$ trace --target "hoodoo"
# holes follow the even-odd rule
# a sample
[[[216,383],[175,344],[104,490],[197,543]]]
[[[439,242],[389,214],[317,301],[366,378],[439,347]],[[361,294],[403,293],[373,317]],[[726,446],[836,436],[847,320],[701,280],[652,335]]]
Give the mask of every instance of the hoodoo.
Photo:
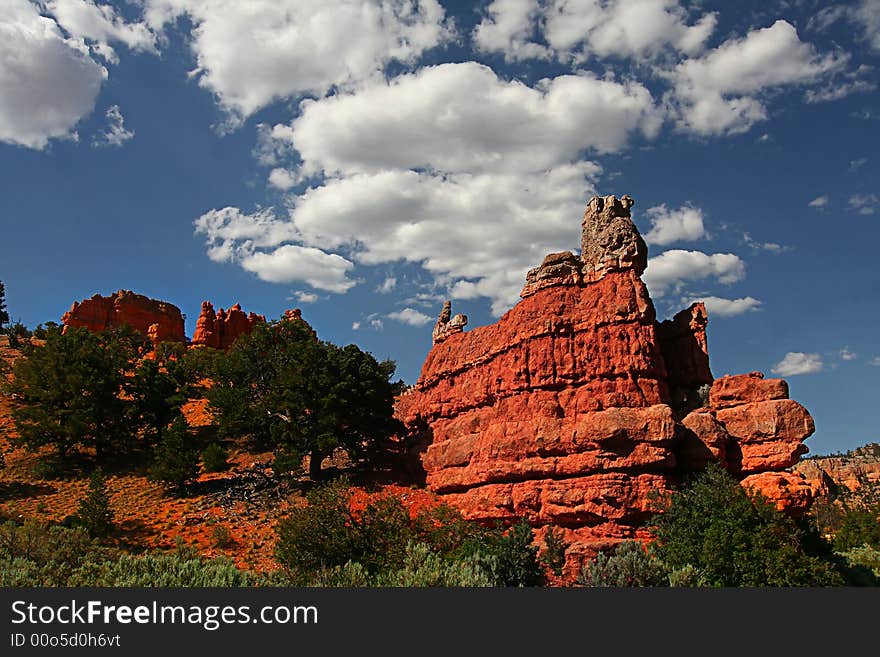
[[[447,303],[434,330],[434,343],[415,386],[397,401],[399,419],[429,444],[422,458],[429,487],[471,519],[502,522],[524,517],[541,534],[549,525],[564,528],[570,547],[566,556],[571,567],[600,550],[630,538],[648,538],[645,523],[655,510],[655,495],[668,491],[683,476],[715,460],[791,514],[803,513],[811,502],[811,492],[803,477],[788,471],[807,450],[802,442],[815,430],[811,416],[799,403],[789,400],[786,382],[754,373],[714,380],[708,363],[706,307],[698,303],[661,323],[641,276],[647,265],[647,247],[630,217],[632,198],[608,196],[591,198],[584,213],[581,253],[552,253],[527,274],[521,301],[494,324],[464,332],[466,317],[453,317]]]
[[[229,348],[239,336],[250,333],[255,325],[266,320],[264,316],[251,313],[245,314],[238,302],[225,311],[222,307],[215,313],[213,305],[207,301],[201,303],[201,310],[191,344],[225,350]]]
[[[98,331],[126,325],[149,337],[155,343],[166,341],[185,342],[184,320],[179,308],[171,303],[155,300],[128,290],[120,290],[109,296],[105,297],[98,294],[80,302],[74,302],[69,311],[62,316],[61,321],[65,327],[84,327],[94,331]]]

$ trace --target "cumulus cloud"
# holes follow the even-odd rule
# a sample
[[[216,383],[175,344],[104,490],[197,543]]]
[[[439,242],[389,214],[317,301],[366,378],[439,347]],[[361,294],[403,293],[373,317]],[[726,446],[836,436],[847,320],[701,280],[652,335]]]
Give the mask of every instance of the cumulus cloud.
[[[309,292],[303,291],[295,291],[292,298],[296,299],[298,302],[307,304],[311,303],[315,303],[319,298],[317,294]]]
[[[873,215],[880,204],[880,197],[872,193],[870,194],[855,194],[850,197],[848,201],[849,206],[852,210],[861,215]]]
[[[486,7],[484,16],[473,32],[473,41],[479,51],[491,53],[502,53],[507,61],[530,59],[545,59],[551,56],[551,49],[533,41],[537,27],[537,22],[542,10],[538,0],[495,0]]]
[[[840,350],[839,354],[841,359],[845,361],[851,361],[857,359],[857,354],[851,351],[848,347],[845,347]]]
[[[36,6],[26,0],[5,0],[0,28],[0,141],[35,149],[44,149],[51,139],[76,138],[75,125],[85,116],[92,112],[96,98],[107,75],[106,69],[91,57],[87,48],[78,39],[66,37],[52,18],[41,16]]]
[[[91,0],[47,0],[45,4],[46,11],[52,15],[60,26],[74,39],[80,39],[89,44],[93,52],[111,63],[118,63],[118,58],[110,43],[122,43],[131,50],[156,53],[156,35],[144,24],[139,22],[129,23],[122,19],[110,5],[98,4]]]
[[[237,208],[227,207],[219,210],[215,209],[202,215],[194,222],[196,233],[205,235],[209,258],[217,262],[236,262],[245,270],[255,273],[261,280],[277,283],[305,283],[317,289],[339,293],[345,292],[357,283],[347,277],[354,264],[340,255],[327,253],[317,248],[295,244],[282,244],[296,237],[295,229],[290,223],[277,219],[272,208],[262,209],[250,214],[243,213]]]
[[[93,141],[93,145],[99,147],[103,146],[114,147],[119,147],[134,137],[134,131],[126,129],[124,123],[124,119],[118,105],[113,105],[106,111],[106,117],[108,121],[108,125],[106,129],[97,135]]]
[[[255,252],[242,255],[239,259],[242,268],[255,274],[262,280],[275,283],[284,283],[303,282],[315,288],[331,292],[342,293],[354,286],[357,282],[348,279],[347,274],[355,265],[337,254],[329,254],[315,248],[288,244],[267,252]]]
[[[646,209],[646,214],[651,223],[651,228],[644,236],[645,241],[649,244],[664,246],[679,241],[694,241],[707,237],[703,222],[702,211],[698,208],[688,205],[683,206],[677,209],[669,209],[665,204]]]
[[[673,82],[672,102],[678,115],[680,127],[702,135],[725,135],[745,132],[754,124],[767,118],[768,112],[760,96],[767,90],[792,85],[813,83],[842,68],[846,62],[846,56],[820,55],[812,45],[801,41],[794,26],[782,19],[768,27],[751,31],[744,37],[730,39],[701,57],[688,59],[678,64],[668,76]]]
[[[827,195],[822,195],[815,198],[807,204],[809,207],[820,210],[828,206],[830,202],[830,197]]]
[[[740,315],[749,312],[760,310],[763,302],[750,296],[734,299],[730,299],[714,296],[705,296],[688,299],[686,303],[688,304],[700,301],[704,303],[710,316],[729,317]]]
[[[662,121],[649,91],[639,83],[601,80],[589,74],[566,75],[542,81],[534,87],[500,78],[491,68],[472,62],[437,65],[353,92],[301,104],[301,115],[289,126],[275,126],[273,133],[277,140],[292,144],[301,156],[306,175],[372,173],[389,169],[431,169],[444,172],[521,171],[532,172],[577,159],[584,150],[605,153],[619,151],[635,131],[654,137]]]
[[[679,290],[685,282],[708,279],[714,279],[723,284],[729,284],[742,280],[745,275],[745,263],[733,253],[723,253],[707,254],[700,251],[693,251],[673,249],[664,252],[648,261],[648,266],[643,277],[653,296],[661,297],[671,290]]]
[[[586,152],[607,153],[622,149],[633,132],[654,136],[661,122],[651,94],[640,84],[597,79],[589,74],[564,76],[530,85],[501,79],[489,68],[472,62],[435,66],[364,85],[357,90],[301,103],[301,113],[293,122],[262,129],[258,157],[277,166],[287,150],[296,161],[295,174],[308,186],[303,192],[288,195],[286,218],[262,210],[250,215],[232,207],[206,214],[200,220],[213,258],[230,260],[239,249],[262,253],[285,241],[337,254],[358,265],[391,265],[402,262],[417,264],[431,275],[433,283],[454,298],[488,297],[497,315],[516,302],[525,271],[548,252],[578,245],[579,219],[601,167],[584,158]],[[259,224],[245,230],[241,222]]]
[[[431,317],[417,310],[407,307],[400,311],[388,313],[387,317],[393,320],[413,326],[419,327],[424,326],[433,321]]]
[[[481,51],[503,53],[507,60],[547,57],[553,55],[563,61],[583,62],[591,56],[645,59],[670,51],[692,54],[700,51],[716,26],[716,14],[704,14],[695,22],[690,22],[688,13],[677,0],[553,0],[539,3],[535,0],[496,0],[487,6],[481,21],[473,33],[474,43]],[[535,40],[539,32],[546,45]]]
[[[212,0],[145,0],[144,14],[148,25],[156,30],[184,15],[192,24],[190,45],[197,61],[196,73],[200,85],[214,93],[221,105],[236,117],[246,117],[276,100],[303,94],[323,95],[334,88],[351,88],[366,80],[381,76],[385,66],[394,61],[410,65],[427,50],[445,42],[452,35],[443,7],[436,0]]]
[[[790,376],[815,373],[822,371],[824,366],[820,355],[816,353],[792,352],[788,352],[781,361],[774,366],[771,371],[781,376]]]
[[[297,176],[289,170],[282,168],[273,168],[268,177],[268,184],[275,188],[283,191],[287,191],[296,185],[298,181]]]

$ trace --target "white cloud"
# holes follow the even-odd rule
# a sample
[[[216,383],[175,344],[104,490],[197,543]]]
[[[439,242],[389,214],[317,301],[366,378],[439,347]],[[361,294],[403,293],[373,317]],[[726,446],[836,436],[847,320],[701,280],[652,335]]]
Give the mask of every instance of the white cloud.
[[[832,82],[823,87],[816,89],[810,89],[806,91],[805,96],[806,101],[811,104],[823,102],[829,102],[841,99],[855,93],[860,93],[872,91],[877,88],[877,84],[869,80],[849,80],[851,81]]]
[[[875,357],[869,361],[870,366],[880,367],[880,357]]]
[[[108,127],[102,132],[97,135],[93,141],[94,146],[99,146],[119,147],[134,137],[135,132],[125,128],[124,119],[118,105],[113,105],[106,111],[106,117],[108,121]]]
[[[278,219],[266,210],[247,215],[234,208],[222,209],[228,216],[202,218],[213,259],[229,259],[240,249],[262,251],[286,241],[335,253],[361,266],[413,262],[432,275],[432,283],[455,298],[488,297],[497,315],[517,301],[525,271],[549,252],[577,246],[584,204],[594,191],[593,181],[602,169],[584,158],[584,152],[613,152],[623,147],[631,133],[640,131],[652,137],[659,128],[658,112],[650,93],[642,85],[599,80],[589,75],[567,75],[530,86],[500,79],[491,69],[472,62],[429,67],[386,81],[369,83],[356,91],[303,102],[301,115],[289,125],[275,125],[270,133],[280,149],[262,142],[257,156],[277,165],[283,149],[294,150],[300,164],[295,173],[312,186],[288,199],[288,217]],[[261,226],[244,229],[239,223],[253,220]]]
[[[241,212],[238,208],[227,207],[219,210],[214,209],[204,214],[194,222],[196,233],[205,235],[210,259],[216,262],[236,262],[244,269],[254,273],[264,281],[278,283],[303,282],[317,289],[340,293],[345,292],[357,283],[346,276],[354,267],[353,263],[339,255],[327,253],[317,248],[293,244],[281,244],[296,237],[292,224],[277,219],[272,208],[259,210],[249,215]]]
[[[721,135],[745,132],[755,123],[767,119],[767,109],[760,98],[765,90],[788,85],[813,83],[840,69],[847,62],[844,56],[820,55],[811,44],[800,41],[794,26],[780,19],[770,27],[751,31],[744,38],[732,38],[701,57],[684,60],[668,75],[674,83],[673,103],[679,116],[679,126],[702,135]]]
[[[110,43],[122,43],[131,50],[156,53],[156,35],[144,23],[128,23],[118,15],[110,5],[97,4],[91,0],[49,0],[44,3],[46,9],[72,38],[88,42],[95,53],[111,63],[118,63],[118,58]]]
[[[862,167],[868,162],[868,158],[863,157],[850,161],[850,171],[857,171]]]
[[[238,208],[232,207],[209,210],[194,221],[195,233],[206,235],[209,258],[216,262],[225,262],[232,261],[239,255],[252,253],[255,248],[272,247],[294,239],[296,235],[294,228],[288,223],[277,219],[274,210],[270,208],[258,210],[251,214],[242,213]]]
[[[662,121],[649,91],[638,83],[600,80],[588,74],[566,75],[542,81],[535,87],[499,78],[491,68],[472,62],[435,65],[354,92],[302,103],[302,114],[289,126],[277,126],[272,130],[277,139],[290,142],[301,155],[305,174],[371,173],[389,169],[430,169],[446,172],[516,171],[533,172],[577,159],[584,150],[606,153],[620,150],[634,131],[655,135]]]
[[[773,242],[763,242],[753,239],[749,233],[745,232],[743,235],[743,242],[753,249],[766,251],[777,254],[792,250],[792,247]]]
[[[551,56],[551,50],[545,46],[531,40],[537,28],[537,21],[541,12],[541,7],[538,0],[495,0],[487,6],[481,22],[475,27],[472,37],[476,48],[483,52],[494,53],[503,53],[507,62],[527,59],[545,59]]]
[[[702,211],[698,208],[688,205],[683,206],[677,209],[669,209],[665,204],[649,208],[645,213],[651,222],[651,228],[644,236],[645,241],[650,244],[665,246],[678,241],[694,241],[707,237],[704,227]]]
[[[255,252],[243,255],[239,259],[243,269],[254,273],[262,280],[275,283],[284,283],[303,282],[317,289],[343,294],[357,283],[347,278],[347,274],[355,265],[337,254],[329,254],[316,248],[287,244],[268,252]]]
[[[715,296],[694,297],[685,302],[688,304],[700,301],[704,303],[708,311],[710,316],[728,317],[740,315],[749,312],[759,311],[763,302],[750,296],[734,299],[729,299]]]
[[[544,16],[545,24],[544,37],[561,58],[582,61],[591,55],[602,57],[629,57],[642,59],[658,55],[669,49],[689,54],[698,53],[714,30],[717,20],[715,13],[704,14],[693,24],[688,25],[688,12],[675,0],[555,0],[548,4]]]
[[[25,0],[4,0],[0,25],[0,141],[36,149],[44,149],[51,139],[77,138],[74,128],[80,119],[92,112],[96,98],[107,75],[107,70],[90,57],[87,48],[78,40],[65,37],[54,20],[40,15],[36,6]]]
[[[156,30],[184,15],[192,22],[191,47],[196,57],[199,84],[214,93],[222,106],[237,117],[246,117],[276,100],[303,94],[323,95],[334,87],[351,88],[366,80],[381,76],[386,65],[393,61],[411,64],[427,50],[451,38],[443,7],[434,0],[204,0],[145,0],[146,22]]]
[[[353,321],[351,328],[355,331],[360,330],[361,326],[361,322],[357,321],[355,321],[354,323]]]
[[[793,352],[788,352],[782,360],[772,368],[772,372],[781,376],[790,376],[815,373],[823,371],[823,363],[819,354],[815,353]]]
[[[296,185],[298,181],[297,176],[289,170],[282,168],[275,168],[271,170],[268,178],[268,182],[271,186],[283,191],[287,191]]]
[[[649,260],[643,279],[650,289],[652,296],[662,297],[671,289],[679,289],[684,282],[712,278],[723,284],[729,284],[742,280],[745,275],[745,263],[733,253],[723,253],[707,254],[699,251],[669,250]]]
[[[377,318],[374,318],[369,320],[370,327],[377,331],[383,330],[384,324],[382,320]]]
[[[387,294],[391,292],[395,289],[397,282],[396,277],[389,276],[384,279],[384,282],[377,287],[376,291],[382,294]]]
[[[854,194],[849,198],[848,203],[851,209],[861,215],[873,215],[880,204],[880,197],[872,193],[870,194]]]
[[[309,292],[301,291],[296,291],[292,294],[294,298],[301,303],[315,303],[319,298],[317,294]]]
[[[855,6],[847,8],[847,18],[861,30],[863,39],[875,50],[880,51],[880,0],[862,0]]]
[[[812,208],[821,210],[828,206],[830,202],[830,199],[828,195],[822,195],[815,198],[807,204]]]
[[[845,347],[840,350],[839,354],[841,359],[845,361],[851,361],[857,359],[857,354],[851,351],[848,347]]]
[[[430,323],[433,321],[432,317],[412,308],[405,308],[402,310],[388,313],[387,318],[413,326],[420,327]]]

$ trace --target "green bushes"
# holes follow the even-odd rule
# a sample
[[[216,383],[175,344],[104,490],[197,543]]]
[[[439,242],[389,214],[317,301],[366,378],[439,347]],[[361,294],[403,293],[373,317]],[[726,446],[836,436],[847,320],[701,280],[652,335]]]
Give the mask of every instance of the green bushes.
[[[81,527],[93,538],[105,537],[113,531],[113,515],[110,505],[106,482],[103,472],[99,467],[91,474],[88,493],[81,501],[73,519],[76,525]]]
[[[156,553],[134,556],[103,546],[91,538],[83,528],[68,528],[28,522],[22,525],[8,522],[0,526],[0,586],[125,586],[129,587],[196,586],[251,586],[265,582],[261,576],[237,569],[231,561],[225,558],[207,559],[199,557],[191,550],[183,548],[171,553]]]
[[[223,446],[218,443],[211,443],[201,454],[202,463],[205,472],[220,472],[228,469],[229,465],[227,461],[228,457],[228,452]]]
[[[611,553],[600,552],[595,559],[585,565],[578,577],[578,583],[584,586],[597,587],[642,587],[665,586],[669,584],[669,576],[666,566],[657,557],[653,550],[647,549],[638,541],[624,541]]]
[[[696,569],[700,576],[709,586],[830,586],[844,583],[839,560],[835,560],[828,545],[817,535],[779,512],[762,497],[752,497],[720,466],[712,465],[666,500],[664,512],[655,518],[653,528],[657,537],[657,557],[671,570],[689,567]]]
[[[188,434],[186,421],[181,414],[175,419],[170,428],[166,430],[155,450],[153,462],[149,475],[152,480],[161,482],[173,490],[179,492],[183,491],[188,483],[197,478],[199,471],[200,454]]]
[[[537,558],[537,549],[532,546],[532,531],[524,522],[506,531],[484,528],[466,521],[456,512],[446,507],[425,511],[413,517],[397,497],[385,496],[371,502],[361,512],[353,513],[347,483],[339,480],[310,492],[308,506],[292,510],[290,516],[279,524],[279,537],[276,549],[277,560],[287,567],[292,582],[307,585],[400,585],[533,586],[543,583],[543,572]]]

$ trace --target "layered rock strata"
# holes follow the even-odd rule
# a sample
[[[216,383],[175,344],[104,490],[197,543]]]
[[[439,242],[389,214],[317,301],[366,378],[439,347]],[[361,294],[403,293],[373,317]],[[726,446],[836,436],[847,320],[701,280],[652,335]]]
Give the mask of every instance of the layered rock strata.
[[[166,341],[184,342],[185,338],[183,317],[179,308],[168,302],[154,300],[128,290],[120,290],[107,297],[97,294],[90,298],[79,302],[74,302],[69,311],[62,316],[61,320],[64,327],[84,327],[94,331],[98,331],[126,325],[149,337],[155,343]]]
[[[422,459],[429,487],[470,518],[490,522],[524,518],[541,532],[550,525],[563,528],[571,545],[567,553],[570,565],[624,539],[648,537],[643,525],[656,509],[656,501],[687,473],[715,461],[792,513],[803,513],[811,497],[801,478],[786,471],[806,449],[801,442],[813,432],[812,419],[803,407],[789,399],[785,382],[755,374],[712,379],[706,339],[707,314],[703,304],[695,304],[667,322],[657,322],[654,307],[641,276],[647,264],[647,247],[630,219],[631,197],[593,197],[584,213],[581,256],[568,252],[549,254],[540,266],[528,272],[521,301],[495,323],[465,332],[437,330],[451,322],[451,308],[445,306],[417,384],[397,401],[398,418],[429,443]]]

